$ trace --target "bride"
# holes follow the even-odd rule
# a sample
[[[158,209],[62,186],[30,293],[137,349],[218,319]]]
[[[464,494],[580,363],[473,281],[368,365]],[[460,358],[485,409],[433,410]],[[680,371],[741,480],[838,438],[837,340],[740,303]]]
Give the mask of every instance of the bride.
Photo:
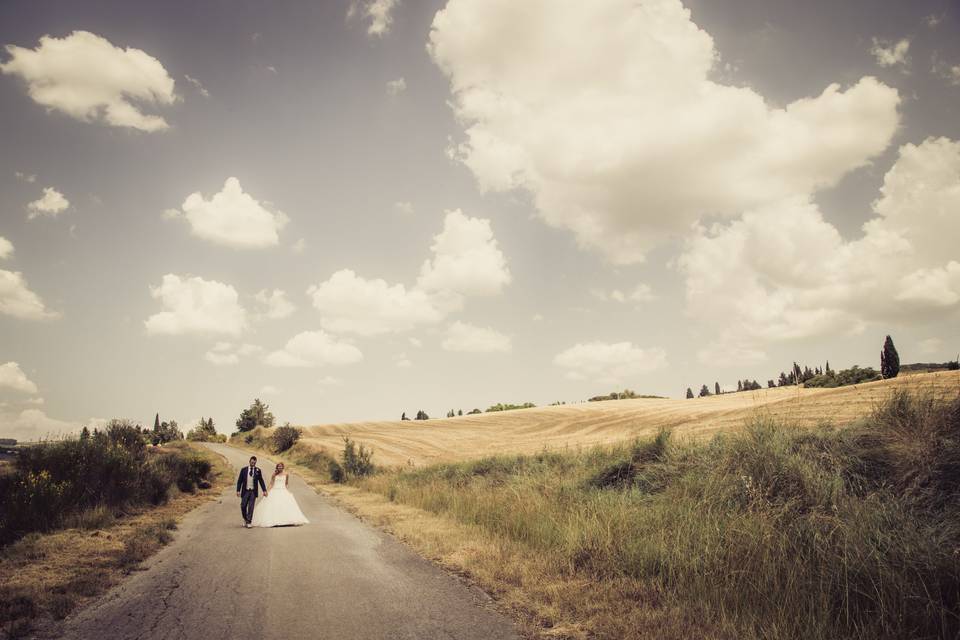
[[[257,504],[252,522],[253,527],[270,527],[307,524],[309,522],[300,509],[293,494],[287,488],[288,477],[283,463],[278,463],[271,479],[268,494]]]

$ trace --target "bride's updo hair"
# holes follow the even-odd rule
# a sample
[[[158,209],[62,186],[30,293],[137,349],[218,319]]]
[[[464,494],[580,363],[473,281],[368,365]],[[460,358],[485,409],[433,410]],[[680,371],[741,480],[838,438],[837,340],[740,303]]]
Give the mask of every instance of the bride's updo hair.
[[[276,475],[280,473],[285,469],[284,464],[281,462],[276,464],[275,469],[274,475]]]

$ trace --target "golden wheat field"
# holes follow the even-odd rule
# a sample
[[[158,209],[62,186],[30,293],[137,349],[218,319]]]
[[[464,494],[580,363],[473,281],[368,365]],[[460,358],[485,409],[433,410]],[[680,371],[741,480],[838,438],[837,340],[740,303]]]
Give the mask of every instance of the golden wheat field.
[[[825,421],[838,425],[846,424],[869,413],[877,401],[899,387],[942,394],[960,393],[960,372],[937,372],[902,376],[894,379],[832,389],[777,388],[692,399],[644,399],[591,402],[419,421],[377,421],[318,425],[304,428],[304,442],[335,452],[342,448],[342,436],[348,436],[375,449],[375,463],[388,466],[460,460],[504,453],[524,453],[613,443],[651,434],[662,428],[672,429],[675,437],[702,437],[719,431],[739,428],[751,417],[764,414],[797,426],[813,426]]]

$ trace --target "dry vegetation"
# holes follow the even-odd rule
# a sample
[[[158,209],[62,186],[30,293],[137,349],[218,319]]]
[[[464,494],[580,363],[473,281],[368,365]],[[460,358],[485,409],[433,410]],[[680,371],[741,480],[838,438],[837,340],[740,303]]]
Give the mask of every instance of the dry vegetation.
[[[361,517],[396,534],[423,555],[483,586],[518,622],[527,636],[543,638],[938,638],[960,634],[960,513],[960,444],[957,432],[960,373],[938,372],[837,389],[777,389],[692,400],[629,400],[544,408],[416,423],[385,422],[313,427],[285,457],[312,482]],[[376,447],[378,463],[398,466],[395,470],[331,485],[325,467],[342,447],[343,434]],[[673,431],[670,438],[654,438],[663,427]]]
[[[32,628],[51,625],[119,582],[143,561],[172,539],[171,531],[176,529],[178,520],[197,506],[218,495],[232,479],[232,471],[221,457],[197,446],[198,451],[213,462],[211,487],[184,494],[173,487],[169,501],[157,507],[144,506],[127,509],[118,517],[109,510],[101,508],[78,514],[70,520],[73,527],[45,534],[33,533],[0,550],[0,574],[3,578],[0,590],[0,629],[11,639],[29,633]]]
[[[937,393],[960,390],[960,372],[945,371],[832,389],[775,388],[694,399],[644,399],[608,401],[516,410],[425,421],[385,421],[322,425],[305,428],[300,446],[311,445],[336,453],[343,447],[343,435],[373,447],[377,465],[391,466],[463,460],[508,452],[528,453],[622,442],[654,434],[661,429],[671,429],[675,438],[702,437],[723,431],[740,429],[746,420],[759,414],[800,426],[814,426],[825,421],[841,426],[867,415],[878,401],[895,389],[907,388]]]

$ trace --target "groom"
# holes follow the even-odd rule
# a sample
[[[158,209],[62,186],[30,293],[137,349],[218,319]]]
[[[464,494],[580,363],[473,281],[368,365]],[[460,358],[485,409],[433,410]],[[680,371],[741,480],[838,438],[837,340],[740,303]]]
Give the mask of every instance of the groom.
[[[261,471],[257,466],[257,460],[256,456],[251,456],[248,467],[241,470],[237,482],[237,496],[241,498],[241,509],[246,528],[251,528],[256,500],[259,494],[259,489],[262,488],[266,498],[267,494],[267,490],[262,475]]]

